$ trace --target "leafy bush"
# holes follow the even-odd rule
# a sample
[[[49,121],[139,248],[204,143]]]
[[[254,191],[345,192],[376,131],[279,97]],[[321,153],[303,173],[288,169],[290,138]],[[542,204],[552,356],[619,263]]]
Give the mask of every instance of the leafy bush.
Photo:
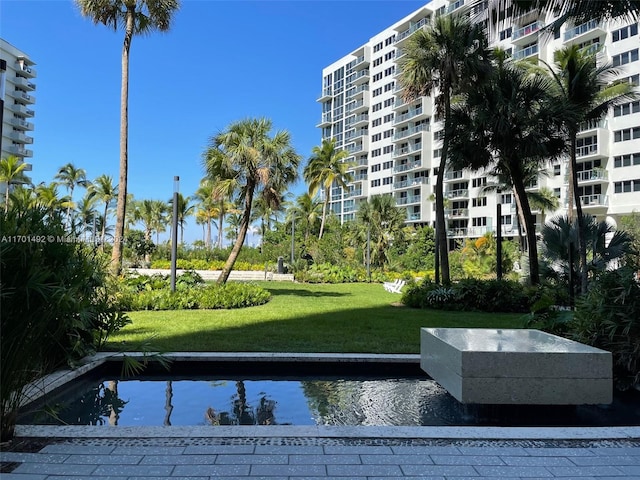
[[[11,436],[17,407],[22,398],[23,387],[29,382],[66,363],[71,364],[78,359],[94,352],[103,344],[108,336],[128,323],[129,319],[119,312],[106,268],[107,261],[93,246],[78,242],[66,232],[63,220],[54,212],[42,208],[23,210],[12,208],[0,214],[0,230],[2,237],[0,244],[0,317],[1,321],[0,370],[0,414],[2,418],[2,439]]]
[[[193,260],[178,259],[176,262],[176,268],[184,270],[222,270],[226,260],[212,260],[210,261],[197,259]],[[241,261],[237,261],[234,265],[234,270],[241,271],[259,271],[264,270],[264,263],[260,264],[253,264]],[[151,268],[158,269],[163,269],[167,270],[171,268],[171,262],[168,260],[154,260],[151,264]]]
[[[624,267],[614,271],[603,272],[592,282],[589,292],[577,300],[574,321],[571,327],[571,335],[578,341],[612,352],[614,363],[614,373],[618,387],[624,389],[640,383],[640,285],[636,279],[633,267]]]

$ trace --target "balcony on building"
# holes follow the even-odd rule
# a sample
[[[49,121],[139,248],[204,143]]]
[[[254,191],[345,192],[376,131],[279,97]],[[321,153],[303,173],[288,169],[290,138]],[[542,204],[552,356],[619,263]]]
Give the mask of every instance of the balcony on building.
[[[355,200],[351,199],[349,200],[345,200],[343,204],[343,213],[348,213],[352,212],[356,210],[356,207]]]
[[[346,131],[345,134],[345,141],[352,142],[360,138],[360,137],[367,136],[368,134],[368,128],[353,128],[351,129]]]
[[[458,0],[449,5],[445,10],[445,14],[450,14],[454,12],[461,14],[465,10],[467,10],[471,3],[475,3],[471,0]]]
[[[445,209],[445,215],[449,218],[468,218],[469,216],[469,209],[467,208],[457,208],[453,209]]]
[[[407,221],[419,221],[421,218],[421,213],[419,212],[411,212],[407,211]]]
[[[362,113],[367,111],[369,107],[369,98],[363,98],[363,99],[352,101],[346,105],[346,114],[353,114]]]
[[[414,160],[412,161],[402,162],[397,164],[393,169],[394,173],[400,173],[423,167],[422,166],[422,160]]]
[[[444,195],[445,197],[449,199],[464,198],[468,198],[469,194],[469,190],[467,189],[457,189],[453,190],[445,190]]]
[[[409,178],[405,180],[401,180],[393,183],[393,187],[396,189],[414,188],[413,187],[425,184],[425,185],[429,183],[428,177],[419,177],[417,178]]]
[[[517,60],[521,60],[528,57],[535,55],[537,55],[539,50],[537,44],[534,44],[520,50],[515,51],[514,55],[514,59]]]
[[[364,94],[364,92],[369,91],[369,84],[362,84],[360,85],[354,86],[350,88],[346,91],[346,96],[347,100],[350,100],[362,98]]]
[[[345,122],[345,126],[348,128],[355,127],[359,127],[364,126],[369,124],[369,118],[368,114],[364,113],[365,114],[352,115],[346,118]]]
[[[332,87],[328,86],[330,87],[327,87],[323,88],[322,92],[319,97],[318,96],[317,102],[324,102],[331,99],[332,97]]]
[[[25,77],[29,78],[33,78],[37,76],[37,70],[33,67],[34,63],[24,57],[20,57],[16,62],[14,66],[18,74]]]
[[[575,44],[579,44],[592,39],[598,37],[607,33],[602,23],[596,20],[591,20],[582,24],[566,30],[563,37],[564,43],[568,45]]]
[[[361,173],[353,175],[353,183],[366,181],[368,177],[367,173]]]
[[[10,118],[10,119],[6,121],[15,128],[24,131],[30,131],[34,130],[34,124],[18,118]]]
[[[17,89],[12,93],[10,94],[16,102],[18,102],[24,105],[30,105],[35,103],[35,96],[26,92]]]
[[[424,132],[429,131],[430,127],[429,123],[421,123],[423,124],[416,125],[396,131],[393,137],[395,141],[403,139],[408,139],[414,136],[422,134]]]
[[[332,121],[332,114],[331,112],[327,112],[322,114],[322,117],[320,122],[315,126],[318,128],[326,127],[331,125]]]
[[[404,113],[396,114],[393,122],[394,126],[408,122],[419,117],[423,114],[424,111],[421,104],[420,106],[410,108]]]
[[[608,196],[601,194],[594,194],[590,195],[585,195],[580,197],[581,204],[583,208],[588,209],[606,207],[608,206]]]
[[[486,226],[473,226],[466,229],[469,236],[474,237],[479,237],[485,235],[486,233],[493,232],[493,231],[492,227]]]
[[[453,228],[449,228],[447,231],[447,235],[450,237],[465,237],[467,236],[468,228],[464,227],[455,227]]]
[[[20,157],[30,157],[34,156],[32,151],[25,148],[21,145],[12,145],[7,148],[7,151],[12,155],[14,155]]]
[[[8,109],[14,113],[18,114],[25,117],[32,117],[36,114],[35,113],[34,111],[21,104],[13,104],[8,106]]]
[[[524,44],[531,43],[537,38],[539,30],[545,25],[540,21],[535,21],[515,30],[514,31],[511,38],[511,42],[515,45],[520,45]]]
[[[365,152],[368,151],[368,138],[364,137],[359,141],[347,144],[344,149],[351,155],[361,152]]]
[[[354,188],[345,193],[345,198],[352,198],[359,197],[363,196],[363,190],[360,186],[360,188]]]
[[[585,160],[599,158],[609,158],[609,152],[610,129],[605,128],[605,121],[589,122],[581,125],[577,138],[578,144],[576,148],[576,158],[580,160]],[[579,145],[591,136],[591,143]]]
[[[457,170],[453,171],[446,171],[443,180],[446,182],[458,180],[463,179],[469,179],[469,174],[467,173],[463,170]]]
[[[33,138],[28,136],[23,133],[19,131],[13,131],[8,134],[8,136],[13,142],[21,144],[32,144],[33,142]]]
[[[370,78],[370,72],[368,68],[354,72],[347,76],[346,80],[348,85],[357,85],[368,82]]]
[[[608,183],[608,172],[603,167],[597,167],[592,169],[586,170],[582,170],[577,172],[578,181],[580,185],[587,185],[603,183]],[[565,175],[565,184],[568,184],[569,180],[568,175]]]
[[[423,143],[419,142],[400,147],[396,147],[393,152],[392,155],[393,158],[398,158],[412,154],[417,152],[421,152]]]
[[[36,85],[34,83],[23,77],[16,76],[14,77],[8,77],[8,78],[15,86],[20,88],[26,91],[32,91],[36,89]]]
[[[539,188],[539,184],[538,179],[535,179],[529,182],[530,183],[525,184],[525,190],[530,191],[537,191]]]
[[[410,21],[407,29],[405,23],[405,29],[402,30],[396,35],[395,44],[397,46],[401,45],[407,38],[417,31],[423,28],[429,24],[429,17],[425,17],[415,22]]]
[[[402,205],[419,204],[421,201],[421,195],[407,195],[409,196],[400,197],[396,198],[396,205]]]

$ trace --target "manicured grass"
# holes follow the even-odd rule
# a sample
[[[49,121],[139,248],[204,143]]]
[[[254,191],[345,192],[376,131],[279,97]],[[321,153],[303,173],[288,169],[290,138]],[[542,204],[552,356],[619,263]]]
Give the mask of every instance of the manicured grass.
[[[121,349],[124,343],[126,349],[133,350],[140,349],[135,345],[150,340],[153,348],[169,352],[190,351],[316,352],[419,353],[419,327],[436,327],[520,328],[523,324],[523,314],[468,313],[412,309],[397,305],[401,296],[384,291],[382,284],[355,284],[317,285],[282,282],[259,282],[272,293],[271,301],[261,306],[230,310],[195,310],[130,312],[131,324],[110,338],[109,349]]]

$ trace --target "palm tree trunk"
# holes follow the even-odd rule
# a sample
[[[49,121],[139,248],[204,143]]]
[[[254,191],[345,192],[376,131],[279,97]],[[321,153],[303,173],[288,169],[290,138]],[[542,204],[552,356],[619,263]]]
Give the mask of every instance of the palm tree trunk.
[[[436,183],[436,218],[439,252],[441,275],[442,283],[447,286],[450,282],[450,271],[448,255],[448,245],[444,206],[444,199],[443,184],[448,151],[448,135],[445,134]],[[446,134],[448,122],[450,121],[450,89],[446,85],[443,93],[445,102],[445,132]]]
[[[211,235],[212,237],[211,222],[212,224],[211,218],[207,218],[206,231],[205,247],[210,250],[211,244]]]
[[[512,177],[514,186],[515,199],[518,207],[522,213],[527,241],[529,265],[530,282],[532,286],[539,284],[539,269],[537,251],[537,242],[535,230],[535,226],[524,183],[520,180]]]
[[[569,187],[569,203],[568,218],[571,225],[573,222],[573,211],[572,204],[575,200],[577,223],[577,235],[579,258],[579,266],[580,288],[583,295],[587,293],[588,279],[586,247],[586,242],[584,237],[585,229],[585,225],[579,193],[576,152],[576,142],[577,132],[571,130],[571,143],[569,172],[570,176]]]
[[[123,45],[122,56],[121,99],[120,134],[120,154],[119,177],[119,187],[116,210],[116,222],[114,243],[112,255],[112,269],[116,274],[120,273],[122,265],[122,259],[127,195],[128,161],[128,92],[129,70],[129,54],[131,43],[133,36],[135,7],[135,3],[128,8],[126,23],[125,36]]]
[[[105,209],[104,213],[102,229],[101,230],[101,245],[100,247],[102,251],[104,251],[104,247],[106,231],[107,220],[108,208],[108,202],[105,202]]]
[[[70,188],[70,193],[69,195],[70,199],[66,214],[67,218],[67,226],[70,230],[72,225],[71,212],[71,206],[73,195],[74,185],[73,187],[73,183]]]
[[[239,228],[236,240],[227,260],[217,281],[217,284],[225,284],[227,281],[242,247],[244,243],[251,219],[251,209],[253,198],[255,185],[248,185],[245,200],[245,207]]]
[[[224,217],[224,201],[221,201],[220,208],[218,232],[218,248],[222,250],[223,223]]]
[[[330,187],[326,189],[325,194],[325,199],[323,205],[321,224],[318,238],[321,239],[323,235],[326,217],[326,212],[329,201],[330,189]]]

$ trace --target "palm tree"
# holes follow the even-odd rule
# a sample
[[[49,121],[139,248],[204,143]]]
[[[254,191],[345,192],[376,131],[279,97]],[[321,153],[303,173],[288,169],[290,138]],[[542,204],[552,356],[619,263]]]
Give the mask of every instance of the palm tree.
[[[197,221],[203,224],[203,228],[206,228],[204,238],[204,242],[207,249],[211,248],[212,236],[212,225],[216,217],[218,217],[220,209],[216,200],[214,189],[214,184],[208,179],[203,179],[201,182],[199,187],[195,194],[195,199],[198,201],[196,213]]]
[[[82,226],[80,231],[86,232],[91,230],[94,242],[96,238],[95,222],[97,221],[98,213],[94,206],[98,200],[96,196],[95,197],[89,189],[82,199],[78,203],[76,207],[76,216],[80,221]]]
[[[169,222],[169,208],[167,204],[161,200],[152,200],[152,210],[153,214],[152,227],[156,234],[156,244],[159,244],[159,234],[165,231]]]
[[[96,24],[101,23],[110,28],[117,31],[118,27],[124,27],[124,38],[122,56],[120,134],[120,159],[118,193],[116,212],[116,238],[112,254],[113,269],[119,274],[122,264],[122,245],[121,241],[124,235],[127,193],[128,159],[128,96],[129,74],[129,55],[131,43],[134,35],[143,35],[155,30],[163,32],[169,30],[173,14],[179,9],[179,0],[75,0],[83,16],[88,17]]]
[[[218,238],[217,247],[221,249],[222,245],[224,226],[224,218],[226,214],[231,212],[234,207],[230,200],[233,196],[235,191],[235,183],[227,180],[233,176],[233,172],[229,170],[229,164],[225,160],[223,151],[215,148],[208,148],[203,155],[203,163],[207,177],[203,180],[212,185],[212,189],[211,193],[213,201],[217,204],[218,212]]]
[[[238,192],[243,211],[238,236],[219,278],[218,283],[226,282],[244,242],[251,220],[251,211],[256,194],[263,198],[268,205],[275,207],[280,204],[285,188],[295,181],[300,158],[291,145],[290,133],[278,130],[273,136],[269,136],[273,123],[266,119],[248,119],[231,124],[226,131],[220,132],[211,139],[211,145],[205,155],[207,171],[212,178],[222,172],[226,172],[221,182],[228,189]]]
[[[316,224],[322,213],[322,203],[317,200],[308,193],[303,193],[296,198],[295,204],[287,209],[287,221],[290,222],[294,221],[298,224],[301,224],[304,230],[304,237],[305,243],[307,242],[310,234]]]
[[[109,209],[114,199],[118,198],[119,191],[118,188],[113,185],[113,180],[111,176],[104,174],[95,179],[90,188],[91,196],[95,196],[100,201],[104,203],[104,213],[102,217],[101,235],[100,239],[102,247],[104,249],[105,236],[106,232]],[[117,237],[115,243],[119,243]]]
[[[195,209],[195,205],[190,205],[191,197],[184,197],[181,193],[177,193],[177,221],[180,228],[180,244],[184,243],[184,231],[186,220],[188,216],[192,215]],[[173,212],[173,197],[167,201],[170,207],[170,211]]]
[[[0,184],[5,182],[5,213],[9,212],[8,211],[11,185],[18,184],[30,184],[31,182],[30,178],[24,173],[28,165],[22,161],[18,156],[10,156],[0,160]]]
[[[54,182],[47,184],[43,182],[38,185],[35,189],[35,204],[44,208],[51,214],[62,208],[68,208],[71,202],[69,196],[59,197],[58,190],[58,184]]]
[[[393,241],[402,235],[402,231],[406,218],[406,209],[402,208],[396,207],[394,198],[390,195],[377,195],[370,198],[370,201],[361,202],[357,214],[357,219],[370,229],[370,239],[372,246],[371,259],[373,264],[383,268],[388,262],[388,258],[387,253]]]
[[[515,201],[524,224],[528,250],[530,283],[539,284],[539,273],[535,227],[527,192],[526,180],[533,170],[538,170],[546,162],[550,162],[561,154],[564,144],[556,127],[559,109],[551,94],[552,84],[549,78],[541,75],[530,75],[524,68],[507,60],[505,52],[497,51],[495,69],[491,76],[466,93],[465,102],[455,106],[452,112],[452,121],[449,127],[452,161],[457,165],[476,170],[493,166],[494,174],[509,178],[514,190]]]
[[[303,175],[305,180],[309,185],[309,194],[314,197],[320,188],[324,188],[324,199],[320,229],[318,238],[321,239],[323,235],[326,220],[327,208],[331,195],[331,187],[334,183],[344,189],[348,189],[348,183],[353,181],[353,173],[348,171],[354,164],[350,162],[344,162],[349,155],[346,150],[336,150],[335,143],[335,139],[323,140],[322,146],[317,146],[312,149],[312,154],[307,165],[304,170]]]
[[[568,221],[578,221],[577,237],[580,262],[581,293],[585,294],[587,290],[587,277],[586,248],[584,236],[585,226],[579,192],[576,145],[578,133],[586,122],[596,122],[604,118],[611,107],[625,101],[630,101],[636,97],[631,94],[632,86],[627,82],[611,83],[618,71],[611,64],[597,65],[595,52],[589,52],[575,44],[554,52],[554,67],[545,64],[556,88],[555,92],[558,102],[562,104],[565,115],[562,119],[569,155],[568,173],[569,177],[568,208]],[[574,216],[574,203],[576,211]]]
[[[68,163],[60,168],[54,178],[59,181],[59,183],[67,188],[68,195],[71,200],[66,212],[68,228],[72,226],[72,222],[73,193],[76,186],[88,187],[90,183],[86,177],[86,171],[81,168],[76,168],[72,163]]]
[[[400,73],[399,82],[403,87],[403,101],[411,101],[437,91],[435,106],[437,115],[444,120],[445,132],[435,188],[436,204],[436,226],[440,264],[443,284],[448,284],[450,280],[443,188],[444,175],[448,159],[449,140],[446,134],[450,122],[451,96],[464,90],[465,85],[474,84],[488,69],[487,41],[480,25],[472,25],[467,18],[454,15],[438,16],[432,25],[416,32],[407,40],[407,44],[403,49],[405,54],[399,61]]]

